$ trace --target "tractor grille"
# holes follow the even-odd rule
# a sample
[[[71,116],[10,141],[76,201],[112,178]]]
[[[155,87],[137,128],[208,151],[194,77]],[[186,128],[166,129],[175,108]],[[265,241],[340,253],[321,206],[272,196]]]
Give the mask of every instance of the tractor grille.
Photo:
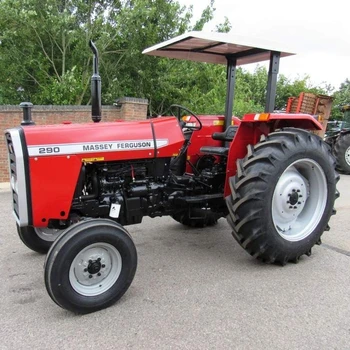
[[[28,213],[27,187],[26,170],[25,164],[29,157],[23,157],[26,152],[26,148],[22,146],[21,132],[24,139],[23,131],[19,128],[6,130],[5,136],[7,144],[10,180],[13,202],[13,213],[19,226],[27,226],[29,222]]]
[[[6,133],[6,137],[8,149],[9,161],[9,166],[11,189],[12,190],[13,204],[14,213],[19,219],[18,193],[17,195],[16,186],[17,180],[16,161],[16,157],[14,149],[14,147],[10,133]]]

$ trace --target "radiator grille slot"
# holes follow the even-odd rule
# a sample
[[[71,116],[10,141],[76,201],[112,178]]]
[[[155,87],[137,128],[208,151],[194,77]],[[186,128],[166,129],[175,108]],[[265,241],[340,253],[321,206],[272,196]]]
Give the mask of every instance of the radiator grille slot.
[[[16,218],[19,222],[24,224],[28,224],[27,203],[26,184],[25,165],[21,140],[20,131],[15,129],[9,129],[5,134],[7,145],[8,156],[9,164],[9,172],[13,203],[13,211]]]

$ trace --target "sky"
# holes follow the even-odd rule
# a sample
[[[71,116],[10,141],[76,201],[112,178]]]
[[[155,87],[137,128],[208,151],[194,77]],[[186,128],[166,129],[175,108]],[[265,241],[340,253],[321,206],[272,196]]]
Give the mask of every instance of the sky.
[[[342,82],[350,78],[350,2],[346,0],[295,0],[291,1],[277,0],[215,0],[214,6],[216,10],[214,19],[204,27],[203,31],[211,31],[215,29],[215,25],[223,22],[226,15],[232,26],[231,32],[243,36],[266,39],[282,44],[298,55],[281,59],[279,72],[292,80],[309,76],[311,84],[319,86],[325,83],[330,84],[337,90]],[[199,18],[203,9],[209,4],[211,0],[179,0],[180,4],[188,6],[193,4],[193,16],[194,20]],[[255,65],[250,65],[243,67],[253,72]]]

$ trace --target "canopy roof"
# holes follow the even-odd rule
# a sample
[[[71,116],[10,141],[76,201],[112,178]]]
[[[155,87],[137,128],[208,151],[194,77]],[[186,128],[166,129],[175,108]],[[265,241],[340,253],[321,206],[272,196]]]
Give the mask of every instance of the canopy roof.
[[[211,33],[192,31],[169,40],[153,46],[144,50],[143,53],[149,55],[188,60],[220,64],[227,64],[227,58],[230,56],[237,59],[237,65],[241,65],[269,60],[271,51],[276,51],[281,53],[281,57],[289,56],[296,54],[281,45],[271,42],[254,38],[250,38],[231,34],[210,32]]]

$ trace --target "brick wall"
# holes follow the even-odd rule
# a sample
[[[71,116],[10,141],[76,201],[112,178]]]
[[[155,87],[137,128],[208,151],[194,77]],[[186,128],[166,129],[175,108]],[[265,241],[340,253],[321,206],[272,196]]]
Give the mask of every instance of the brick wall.
[[[91,106],[34,106],[32,110],[32,120],[38,125],[57,124],[66,121],[70,121],[74,123],[82,123],[91,122]],[[139,120],[146,119],[147,114],[148,100],[125,97],[119,100],[115,106],[102,106],[102,122],[109,122],[117,120]],[[23,114],[22,109],[18,106],[0,106],[0,182],[9,182],[8,163],[8,159],[4,135],[4,131],[9,128],[19,126],[23,118]]]

